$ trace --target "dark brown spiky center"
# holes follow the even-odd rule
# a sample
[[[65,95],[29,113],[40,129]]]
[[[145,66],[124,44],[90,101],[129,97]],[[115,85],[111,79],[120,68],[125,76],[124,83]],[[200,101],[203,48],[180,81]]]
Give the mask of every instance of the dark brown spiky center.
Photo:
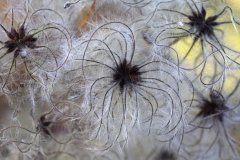
[[[192,30],[196,30],[196,34],[198,38],[202,38],[203,36],[207,36],[211,37],[214,33],[214,27],[218,25],[219,25],[216,21],[218,17],[219,16],[211,16],[206,19],[206,12],[205,8],[202,7],[201,12],[197,13],[194,11],[192,11],[192,16],[188,16],[188,19],[191,21],[188,23],[187,24],[191,26]]]
[[[47,135],[50,135],[50,133],[48,129],[48,127],[51,126],[49,125],[53,123],[50,121],[45,121],[45,115],[44,115],[42,116],[41,116],[39,121],[37,122],[39,123],[37,127],[37,132],[41,132],[41,131]]]
[[[115,69],[115,71],[113,75],[113,81],[118,83],[120,87],[120,90],[123,91],[124,87],[131,86],[136,84],[141,81],[139,80],[141,79],[140,77],[141,73],[139,71],[139,67],[135,65],[136,66],[131,66],[131,64],[126,61],[128,60],[124,59],[122,63],[118,65]]]
[[[203,102],[201,106],[200,107],[201,110],[197,115],[199,118],[200,116],[205,118],[209,117],[216,118],[221,122],[223,121],[224,111],[225,113],[228,109],[224,100],[220,96],[222,95],[216,95],[221,93],[211,93],[210,96],[210,100],[206,99],[203,99]]]
[[[34,35],[26,35],[26,32],[24,26],[22,25],[18,30],[18,32],[12,25],[10,32],[7,32],[7,37],[8,35],[9,40],[4,43],[5,45],[4,47],[8,49],[6,53],[10,53],[14,51],[14,58],[16,58],[22,50],[22,49],[26,47],[32,49],[36,48],[35,42],[37,41],[37,38],[34,38]],[[23,56],[22,58],[24,58]]]
[[[174,153],[171,152],[167,150],[164,150],[164,152],[163,150],[157,158],[156,156],[156,160],[175,160],[176,159]]]

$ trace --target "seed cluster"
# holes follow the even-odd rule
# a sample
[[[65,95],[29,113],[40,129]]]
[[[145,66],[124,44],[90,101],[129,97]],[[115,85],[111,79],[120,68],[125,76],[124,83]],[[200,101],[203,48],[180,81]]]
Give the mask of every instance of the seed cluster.
[[[23,0],[0,0],[0,37],[0,123],[0,159],[26,159],[47,160],[54,159],[58,160],[69,159],[115,159],[163,160],[206,159],[212,160],[227,159],[240,159],[239,124],[240,103],[239,94],[240,36],[238,31],[240,27],[239,13],[235,6],[240,3],[235,0],[228,1],[204,0],[87,0],[68,1],[62,0],[45,0],[39,1]]]

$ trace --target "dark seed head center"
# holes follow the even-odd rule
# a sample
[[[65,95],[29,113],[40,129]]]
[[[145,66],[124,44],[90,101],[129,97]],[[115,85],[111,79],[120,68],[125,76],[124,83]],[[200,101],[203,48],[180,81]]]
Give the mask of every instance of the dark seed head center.
[[[34,37],[34,34],[26,35],[26,31],[24,25],[24,23],[20,28],[16,30],[12,25],[10,32],[6,32],[9,39],[9,40],[5,42],[5,48],[7,48],[7,52],[5,53],[9,53],[14,52],[14,58],[15,58],[19,55],[23,48],[28,48],[32,49],[36,48],[35,42],[37,41],[37,38]]]
[[[113,74],[113,81],[118,83],[120,87],[121,91],[122,91],[124,87],[131,86],[132,84],[136,84],[140,81],[140,77],[141,73],[139,71],[139,67],[137,65],[133,66],[130,63],[129,64],[125,58],[122,63],[121,63],[115,68],[115,72]]]
[[[210,100],[204,99],[201,107],[201,111],[199,112],[197,116],[200,116],[206,118],[211,116],[217,118],[221,123],[223,120],[224,112],[228,110],[228,106],[227,108],[225,101],[220,96],[222,95],[216,95],[221,93],[214,94],[216,93],[211,93],[210,96]]]
[[[214,33],[214,27],[218,25],[218,23],[216,21],[218,17],[219,16],[211,16],[207,18],[206,17],[206,12],[205,8],[202,7],[201,11],[199,11],[199,13],[194,12],[196,11],[192,11],[192,15],[187,17],[191,21],[188,23],[192,29],[196,30],[196,35],[200,38],[202,38],[204,36],[209,36],[211,37]]]

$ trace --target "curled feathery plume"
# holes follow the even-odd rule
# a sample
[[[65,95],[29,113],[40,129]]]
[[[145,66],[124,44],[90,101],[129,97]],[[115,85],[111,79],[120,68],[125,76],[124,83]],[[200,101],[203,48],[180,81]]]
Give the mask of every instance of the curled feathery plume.
[[[239,57],[238,55],[240,48],[233,47],[225,41],[232,35],[232,31],[239,27],[239,23],[234,16],[232,9],[227,6],[223,7],[221,11],[215,10],[213,6],[209,7],[209,1],[203,2],[196,2],[193,0],[184,0],[182,5],[186,6],[179,9],[177,9],[179,2],[173,1],[160,2],[154,11],[149,15],[148,22],[148,30],[154,29],[154,41],[156,46],[161,45],[168,45],[177,50],[179,59],[180,68],[191,72],[195,70],[198,78],[204,76],[206,68],[214,68],[220,72],[219,77],[210,81],[201,81],[205,85],[212,85],[223,79],[226,72],[226,68],[228,68],[230,63],[239,66]],[[211,74],[206,75],[211,77]],[[174,52],[173,56],[175,56]]]
[[[233,90],[227,92],[229,93],[224,92],[222,88],[219,90],[214,89],[210,89],[209,93],[205,92],[197,92],[197,97],[194,101],[194,105],[189,109],[188,116],[192,117],[189,121],[189,128],[186,132],[186,146],[184,147],[188,148],[188,153],[195,157],[207,159],[212,159],[217,156],[219,157],[213,159],[239,159],[238,148],[239,150],[239,142],[231,135],[234,129],[236,124],[239,123],[239,109],[240,102],[238,96],[237,97],[240,82],[238,82]],[[197,148],[198,150],[193,151]],[[204,146],[207,145],[208,147]]]
[[[63,119],[58,115],[53,115],[52,120],[47,120],[47,116],[52,113],[52,111],[50,112],[42,115],[37,121],[33,120],[34,124],[34,126],[29,125],[27,126],[26,127],[25,123],[23,127],[18,121],[19,124],[10,123],[13,124],[8,126],[4,125],[0,131],[1,135],[1,141],[3,145],[1,145],[1,148],[9,147],[17,149],[16,153],[15,154],[18,152],[24,154],[28,154],[32,159],[33,157],[37,158],[39,154],[37,153],[43,151],[43,150],[48,152],[41,147],[45,146],[46,148],[49,143],[54,143],[58,145],[63,145],[63,146],[67,144],[72,140],[71,135],[70,127],[72,123],[65,119]]]
[[[127,25],[121,22],[109,22],[96,29],[88,40],[82,43],[85,47],[82,59],[78,59],[82,64],[81,68],[85,83],[87,94],[84,105],[90,107],[85,115],[91,115],[95,129],[91,132],[90,139],[95,140],[101,138],[105,142],[104,147],[108,148],[119,139],[127,139],[127,133],[133,128],[138,125],[141,130],[141,125],[146,125],[147,132],[149,135],[153,123],[158,126],[159,134],[167,134],[178,129],[178,125],[182,119],[183,111],[183,107],[181,99],[179,95],[179,85],[178,81],[179,77],[176,67],[167,61],[156,59],[148,53],[137,52],[133,30]],[[154,119],[159,121],[154,123]]]
[[[1,87],[2,91],[7,94],[14,94],[18,92],[21,84],[29,85],[31,79],[44,87],[49,83],[51,84],[54,79],[59,68],[63,66],[69,56],[71,49],[71,38],[69,33],[62,24],[63,20],[60,14],[50,9],[31,10],[30,4],[26,3],[26,11],[15,10],[14,7],[10,9],[11,12],[6,13],[6,17],[11,13],[11,23],[8,25],[0,24],[1,29],[0,34],[3,35],[0,41],[0,63],[1,77],[3,80]],[[20,24],[18,25],[14,22],[16,21]],[[61,46],[65,46],[67,48],[62,48]]]

